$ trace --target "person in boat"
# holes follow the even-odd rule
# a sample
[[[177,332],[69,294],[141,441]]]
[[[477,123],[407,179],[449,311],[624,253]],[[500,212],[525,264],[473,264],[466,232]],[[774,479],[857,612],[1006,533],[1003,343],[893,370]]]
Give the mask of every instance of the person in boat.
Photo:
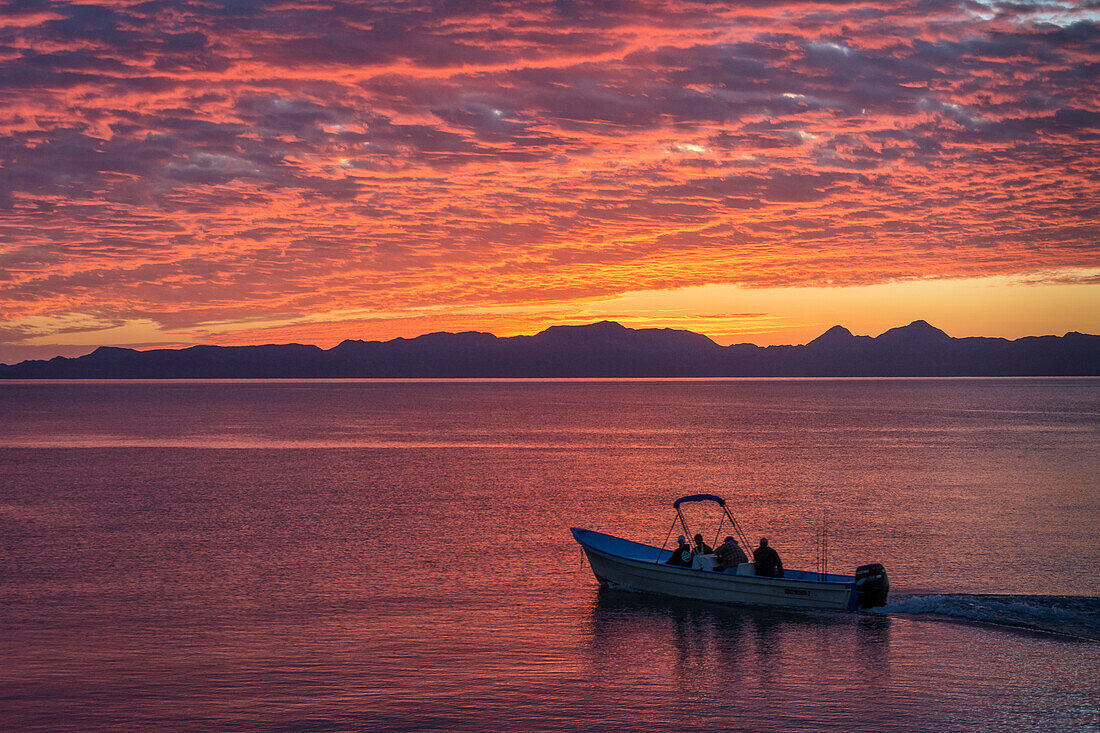
[[[716,569],[720,571],[736,568],[739,564],[748,562],[748,557],[735,538],[731,536],[727,536],[722,544],[715,548],[715,552],[718,562]]]
[[[768,545],[768,538],[762,537],[760,541],[760,546],[754,550],[753,555],[755,566],[755,574],[758,576],[773,577],[783,577],[784,574],[782,562],[777,552]]]
[[[703,555],[708,554],[713,554],[714,550],[710,546],[705,543],[701,534],[697,533],[694,537],[694,545],[693,550],[695,554]]]
[[[685,536],[681,535],[678,538],[679,547],[673,553],[672,557],[666,561],[666,564],[685,567],[691,567],[693,554],[690,546],[687,544]]]

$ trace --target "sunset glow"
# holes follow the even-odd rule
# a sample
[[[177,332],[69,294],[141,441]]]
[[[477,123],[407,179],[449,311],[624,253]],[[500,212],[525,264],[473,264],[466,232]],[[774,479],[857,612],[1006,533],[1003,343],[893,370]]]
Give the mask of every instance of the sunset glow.
[[[85,352],[98,345],[246,344],[295,341],[330,346],[345,338],[384,339],[441,330],[531,334],[552,324],[614,319],[627,325],[690,328],[722,342],[803,343],[837,322],[870,336],[922,317],[954,336],[1100,332],[1098,217],[1100,27],[1095,6],[1064,2],[822,3],[553,3],[51,2],[31,0],[0,6],[0,361]]]

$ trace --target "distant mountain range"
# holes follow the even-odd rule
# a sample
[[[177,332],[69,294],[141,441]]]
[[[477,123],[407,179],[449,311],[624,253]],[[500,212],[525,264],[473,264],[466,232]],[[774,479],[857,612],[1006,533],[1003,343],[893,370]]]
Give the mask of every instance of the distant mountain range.
[[[1100,375],[1100,336],[1070,332],[1063,336],[1026,337],[1015,340],[996,338],[953,338],[922,320],[888,331],[877,337],[857,336],[837,325],[807,344],[794,346],[718,345],[708,337],[682,329],[629,329],[615,322],[606,321],[582,326],[554,326],[534,336],[499,337],[482,332],[434,333],[410,339],[399,338],[384,342],[349,340],[329,349],[297,344],[232,347],[208,346],[143,351],[105,346],[81,357],[29,361],[0,367],[0,379],[229,378],[397,378],[532,377],[907,376],[1037,376]]]

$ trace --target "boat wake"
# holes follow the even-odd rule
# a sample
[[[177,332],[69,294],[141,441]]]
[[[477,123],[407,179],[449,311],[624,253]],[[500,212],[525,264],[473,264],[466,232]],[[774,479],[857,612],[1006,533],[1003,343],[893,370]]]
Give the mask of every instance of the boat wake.
[[[867,612],[882,615],[901,615],[905,614],[937,616],[1058,634],[1100,642],[1100,597],[1025,595],[936,594],[899,595],[885,606]]]

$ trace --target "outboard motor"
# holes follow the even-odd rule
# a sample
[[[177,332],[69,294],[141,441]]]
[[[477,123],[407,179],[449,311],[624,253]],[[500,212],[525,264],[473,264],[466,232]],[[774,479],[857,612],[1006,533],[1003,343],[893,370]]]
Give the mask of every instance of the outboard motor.
[[[864,565],[857,568],[855,575],[855,579],[857,598],[857,608],[873,608],[885,605],[889,590],[889,584],[888,577],[883,565],[877,563]]]

